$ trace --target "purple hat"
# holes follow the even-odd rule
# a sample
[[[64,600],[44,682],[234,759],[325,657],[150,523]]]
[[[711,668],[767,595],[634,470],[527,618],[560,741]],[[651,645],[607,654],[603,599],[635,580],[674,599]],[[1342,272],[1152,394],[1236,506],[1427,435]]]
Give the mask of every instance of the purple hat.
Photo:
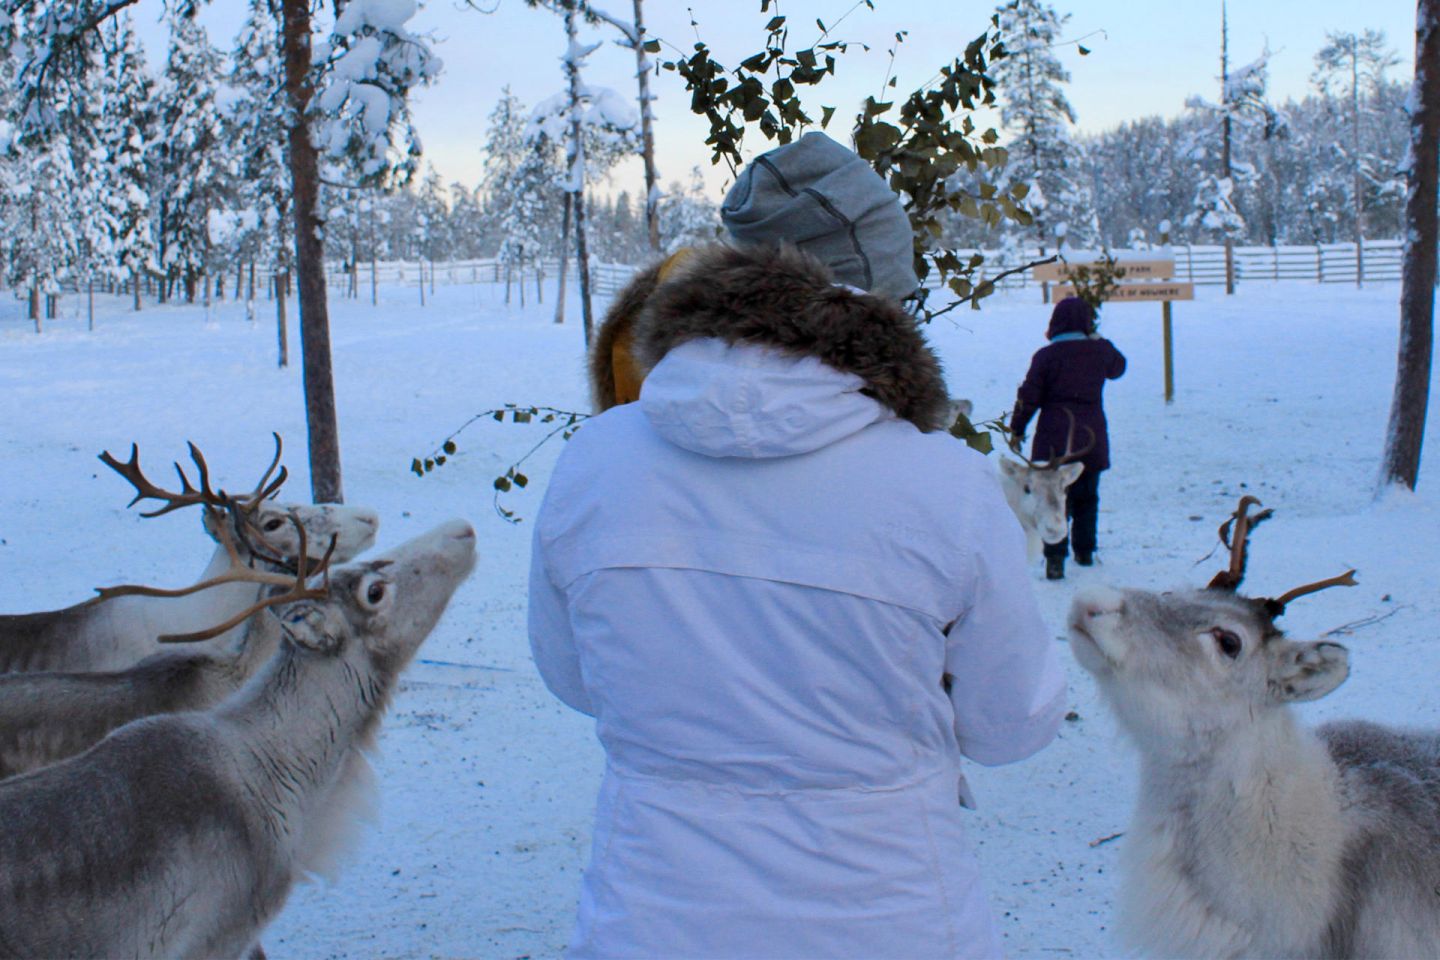
[[[1067,333],[1079,333],[1087,336],[1095,331],[1095,312],[1091,305],[1081,298],[1072,296],[1059,301],[1054,307],[1046,334],[1047,339],[1053,340],[1056,336]]]

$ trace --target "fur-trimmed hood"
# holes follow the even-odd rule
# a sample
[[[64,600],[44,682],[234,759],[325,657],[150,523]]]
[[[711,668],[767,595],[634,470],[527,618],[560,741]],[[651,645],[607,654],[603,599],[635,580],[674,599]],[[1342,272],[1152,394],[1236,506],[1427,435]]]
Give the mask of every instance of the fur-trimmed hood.
[[[940,364],[913,319],[892,301],[835,285],[831,274],[820,262],[793,248],[739,250],[719,245],[698,250],[654,289],[637,316],[633,330],[633,350],[641,371],[649,372],[673,347],[693,339],[711,338],[769,346],[796,357],[810,357],[864,380],[862,392],[924,431],[943,430],[948,399]]]

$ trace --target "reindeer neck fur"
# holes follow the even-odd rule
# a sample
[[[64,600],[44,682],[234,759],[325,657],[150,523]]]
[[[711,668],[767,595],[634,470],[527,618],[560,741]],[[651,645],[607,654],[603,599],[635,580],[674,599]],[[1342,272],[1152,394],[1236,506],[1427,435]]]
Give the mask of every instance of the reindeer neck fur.
[[[1288,707],[1256,710],[1226,725],[1191,730],[1188,736],[1169,739],[1138,734],[1142,755],[1140,797],[1126,854],[1130,868],[1142,881],[1128,885],[1122,923],[1130,938],[1155,955],[1186,956],[1286,955],[1295,943],[1310,943],[1320,952],[1334,909],[1346,839],[1337,768],[1319,739],[1298,725]]]
[[[244,779],[258,792],[256,809],[266,810],[265,829],[292,854],[298,873],[331,874],[335,856],[347,846],[355,826],[370,813],[371,774],[366,757],[389,701],[390,689],[382,671],[372,668],[361,652],[351,652],[347,663],[337,666],[331,658],[284,642],[277,653],[239,693],[216,710],[217,718],[238,731],[245,742],[245,759],[264,772]]]
[[[232,583],[178,598],[127,596],[106,600],[94,599],[60,610],[0,617],[0,673],[43,671],[93,671],[122,669],[161,649],[155,638],[163,633],[181,633],[205,629],[255,603],[261,586],[248,583]],[[224,650],[235,645],[243,635],[243,625],[206,642],[206,650]],[[219,575],[229,563],[224,549],[218,546],[200,579]]]
[[[239,688],[276,651],[281,631],[273,616],[263,613],[248,620],[240,649],[219,654],[182,647],[163,650],[122,671],[18,672],[0,675],[0,779],[63,760],[88,748],[117,727],[144,716],[209,708]]]
[[[224,584],[186,596],[171,598],[132,596],[119,597],[99,604],[109,617],[107,633],[113,637],[117,662],[89,668],[102,669],[134,663],[137,652],[141,657],[157,649],[155,638],[163,634],[177,634],[203,630],[245,609],[259,598],[262,586],[254,583],[239,582]],[[241,641],[246,626],[242,624],[204,643],[206,650],[226,650]],[[229,568],[229,558],[223,546],[217,546],[210,561],[198,579],[203,580],[218,576]],[[242,559],[252,562],[248,552],[242,545],[239,549]],[[268,564],[259,561],[256,565],[268,568]]]

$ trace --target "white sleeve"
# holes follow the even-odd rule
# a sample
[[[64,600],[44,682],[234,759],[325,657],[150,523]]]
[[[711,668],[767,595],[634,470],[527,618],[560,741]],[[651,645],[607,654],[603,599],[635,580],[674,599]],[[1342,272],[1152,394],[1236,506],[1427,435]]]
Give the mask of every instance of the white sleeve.
[[[978,498],[979,519],[975,526],[973,603],[949,630],[946,653],[946,672],[950,677],[950,697],[955,713],[955,730],[963,755],[988,766],[1020,761],[1040,750],[1055,737],[1066,707],[1066,682],[1053,639],[1035,604],[1025,553],[1023,533],[994,479],[987,478],[989,488]]]
[[[594,712],[583,680],[564,593],[553,582],[544,563],[543,550],[537,521],[536,533],[533,537],[528,594],[528,629],[533,659],[546,686],[556,697],[577,711],[593,716]]]

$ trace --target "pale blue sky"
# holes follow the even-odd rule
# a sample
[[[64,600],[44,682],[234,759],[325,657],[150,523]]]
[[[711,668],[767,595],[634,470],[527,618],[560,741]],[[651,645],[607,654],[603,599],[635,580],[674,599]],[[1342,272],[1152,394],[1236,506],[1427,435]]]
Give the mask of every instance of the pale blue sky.
[[[1178,114],[1192,92],[1215,98],[1218,92],[1220,0],[1061,0],[1055,8],[1071,13],[1065,36],[1084,40],[1093,53],[1082,58],[1070,44],[1060,54],[1072,74],[1069,93],[1081,130],[1098,131],[1141,116]],[[492,13],[479,13],[457,0],[428,0],[410,24],[434,35],[446,67],[437,85],[418,94],[415,113],[427,156],[447,180],[478,181],[483,168],[479,147],[486,117],[506,83],[530,106],[560,89],[564,35],[559,18],[514,0],[476,0]],[[837,120],[869,94],[879,94],[894,31],[910,31],[895,64],[901,90],[913,89],[951,59],[985,26],[994,4],[956,0],[875,0],[876,10],[854,9],[833,35],[871,44],[868,54],[856,46],[808,103],[837,105]],[[1326,30],[1382,29],[1403,61],[1392,76],[1407,81],[1412,73],[1415,7],[1403,0],[1230,0],[1229,9],[1232,65],[1254,60],[1268,41],[1271,51],[1271,92],[1279,100],[1307,92],[1314,53],[1324,44]],[[650,34],[689,52],[697,36],[686,8],[694,10],[700,36],[729,64],[758,49],[764,20],[758,0],[646,0],[645,14]],[[676,75],[664,71],[654,80],[657,150],[663,179],[684,179],[697,162],[709,169],[704,122],[688,113],[688,96]],[[795,29],[790,47],[808,45],[818,33],[817,16],[830,25],[854,5],[854,0],[789,0],[778,5]],[[633,53],[608,43],[590,57],[586,79],[628,93],[633,90]],[[244,15],[244,0],[213,0],[204,18],[216,44],[228,47]],[[160,0],[143,0],[137,15],[152,64],[163,56],[164,32],[156,23]],[[638,164],[617,170],[610,189],[642,193]],[[631,13],[630,0],[593,0],[619,17]],[[586,30],[592,40],[610,39],[613,29]],[[723,170],[706,175],[718,190],[728,175]]]

